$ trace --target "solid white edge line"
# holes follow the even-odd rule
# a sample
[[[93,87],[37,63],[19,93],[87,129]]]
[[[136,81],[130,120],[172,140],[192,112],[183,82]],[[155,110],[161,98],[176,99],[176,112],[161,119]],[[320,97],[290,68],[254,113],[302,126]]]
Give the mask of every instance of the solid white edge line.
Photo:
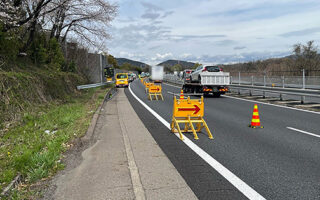
[[[278,105],[268,103],[264,102],[257,101],[245,99],[240,98],[236,97],[229,96],[225,95],[222,96],[225,97],[230,98],[246,101],[256,103],[267,105],[278,107],[294,110],[300,111],[307,112],[315,114],[320,114],[320,112],[306,110],[295,108],[289,107]],[[178,88],[182,88],[174,85],[173,85],[165,83],[164,84],[166,85]]]
[[[319,135],[305,131],[290,127],[285,127],[288,129],[302,133],[312,136],[320,138],[320,135]]]
[[[198,155],[204,160],[220,174],[234,186],[243,194],[249,199],[256,200],[260,200],[266,199],[248,185],[229,170],[212,157],[186,137],[185,136],[183,142]],[[129,90],[135,99],[142,105],[152,114],[162,123],[170,130],[170,124],[157,113],[147,105],[135,95],[131,89],[131,85],[130,84],[129,89]],[[180,139],[179,135],[180,134],[176,133],[174,134]]]

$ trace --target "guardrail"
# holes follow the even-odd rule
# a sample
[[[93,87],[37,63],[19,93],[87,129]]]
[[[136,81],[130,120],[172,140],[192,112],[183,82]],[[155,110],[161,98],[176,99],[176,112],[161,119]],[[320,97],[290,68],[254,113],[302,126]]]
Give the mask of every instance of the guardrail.
[[[235,87],[238,92],[238,94],[241,94],[240,90],[245,90],[249,91],[249,96],[252,96],[253,91],[257,91],[262,92],[262,97],[264,98],[266,97],[266,93],[277,94],[279,94],[279,98],[282,102],[283,99],[283,95],[287,95],[300,96],[301,98],[301,104],[303,104],[305,100],[305,97],[309,97],[320,98],[320,91],[314,90],[297,89],[289,88],[272,88],[266,87],[248,86],[231,85],[229,86],[231,89]]]
[[[320,89],[320,76],[267,76],[244,76],[239,73],[239,75],[237,75],[231,76],[231,84],[245,85],[260,86],[273,86],[285,88],[292,88],[313,89]]]
[[[265,98],[267,93],[275,94],[279,94],[280,101],[281,100],[283,100],[283,95],[287,95],[300,96],[302,105],[305,101],[305,97],[309,97],[320,98],[320,91],[318,90],[304,89],[295,88],[275,87],[262,86],[248,85],[238,85],[232,84],[228,86],[231,88],[237,88],[239,95],[241,90],[245,90],[249,91],[249,95],[252,96],[253,91],[257,91],[262,92],[263,99],[264,98]],[[166,74],[164,77],[164,81],[165,81],[179,85],[183,85],[183,82],[178,76],[170,74]]]
[[[93,84],[81,85],[77,86],[77,88],[78,90],[91,88],[100,87],[101,86],[113,84],[115,82],[106,82],[108,83],[102,82],[104,83],[97,83]]]

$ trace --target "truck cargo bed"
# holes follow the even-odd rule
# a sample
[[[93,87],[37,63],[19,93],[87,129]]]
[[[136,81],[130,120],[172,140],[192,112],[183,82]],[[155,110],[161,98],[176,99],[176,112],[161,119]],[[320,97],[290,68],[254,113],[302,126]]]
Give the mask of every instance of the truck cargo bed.
[[[230,83],[230,73],[228,72],[217,72],[213,74],[211,73],[206,74],[206,73],[201,74],[201,85],[229,85]]]

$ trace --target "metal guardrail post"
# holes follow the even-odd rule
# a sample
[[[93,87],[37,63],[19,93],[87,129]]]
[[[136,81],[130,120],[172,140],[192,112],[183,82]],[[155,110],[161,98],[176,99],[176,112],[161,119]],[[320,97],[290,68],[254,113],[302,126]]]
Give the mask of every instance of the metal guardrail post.
[[[282,81],[282,88],[285,88],[285,81],[284,76],[281,77]]]
[[[265,99],[265,91],[263,91],[263,99]]]
[[[249,96],[252,96],[252,90],[249,90]]]
[[[280,93],[280,101],[282,101],[283,100],[282,93]]]
[[[302,82],[303,86],[302,89],[305,89],[305,69],[302,69],[302,74],[303,78],[302,76],[303,82],[303,84]]]
[[[266,76],[264,74],[264,87],[266,87]]]
[[[251,84],[253,87],[254,83],[254,78],[255,77],[251,76]]]
[[[304,104],[305,100],[305,96],[301,96],[301,104]]]
[[[240,85],[240,84],[241,80],[240,82],[241,78],[240,71],[239,74],[238,85]]]

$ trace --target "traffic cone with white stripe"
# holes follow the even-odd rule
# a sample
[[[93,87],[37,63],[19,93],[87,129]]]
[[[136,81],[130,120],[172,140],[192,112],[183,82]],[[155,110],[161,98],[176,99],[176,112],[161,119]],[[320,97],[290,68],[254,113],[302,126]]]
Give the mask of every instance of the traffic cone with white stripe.
[[[256,128],[258,127],[263,128],[263,126],[261,126],[259,114],[258,109],[257,103],[256,105],[255,103],[252,117],[251,124],[248,126],[252,128]]]
[[[181,89],[180,96],[180,100],[184,99],[183,89],[182,91]]]

